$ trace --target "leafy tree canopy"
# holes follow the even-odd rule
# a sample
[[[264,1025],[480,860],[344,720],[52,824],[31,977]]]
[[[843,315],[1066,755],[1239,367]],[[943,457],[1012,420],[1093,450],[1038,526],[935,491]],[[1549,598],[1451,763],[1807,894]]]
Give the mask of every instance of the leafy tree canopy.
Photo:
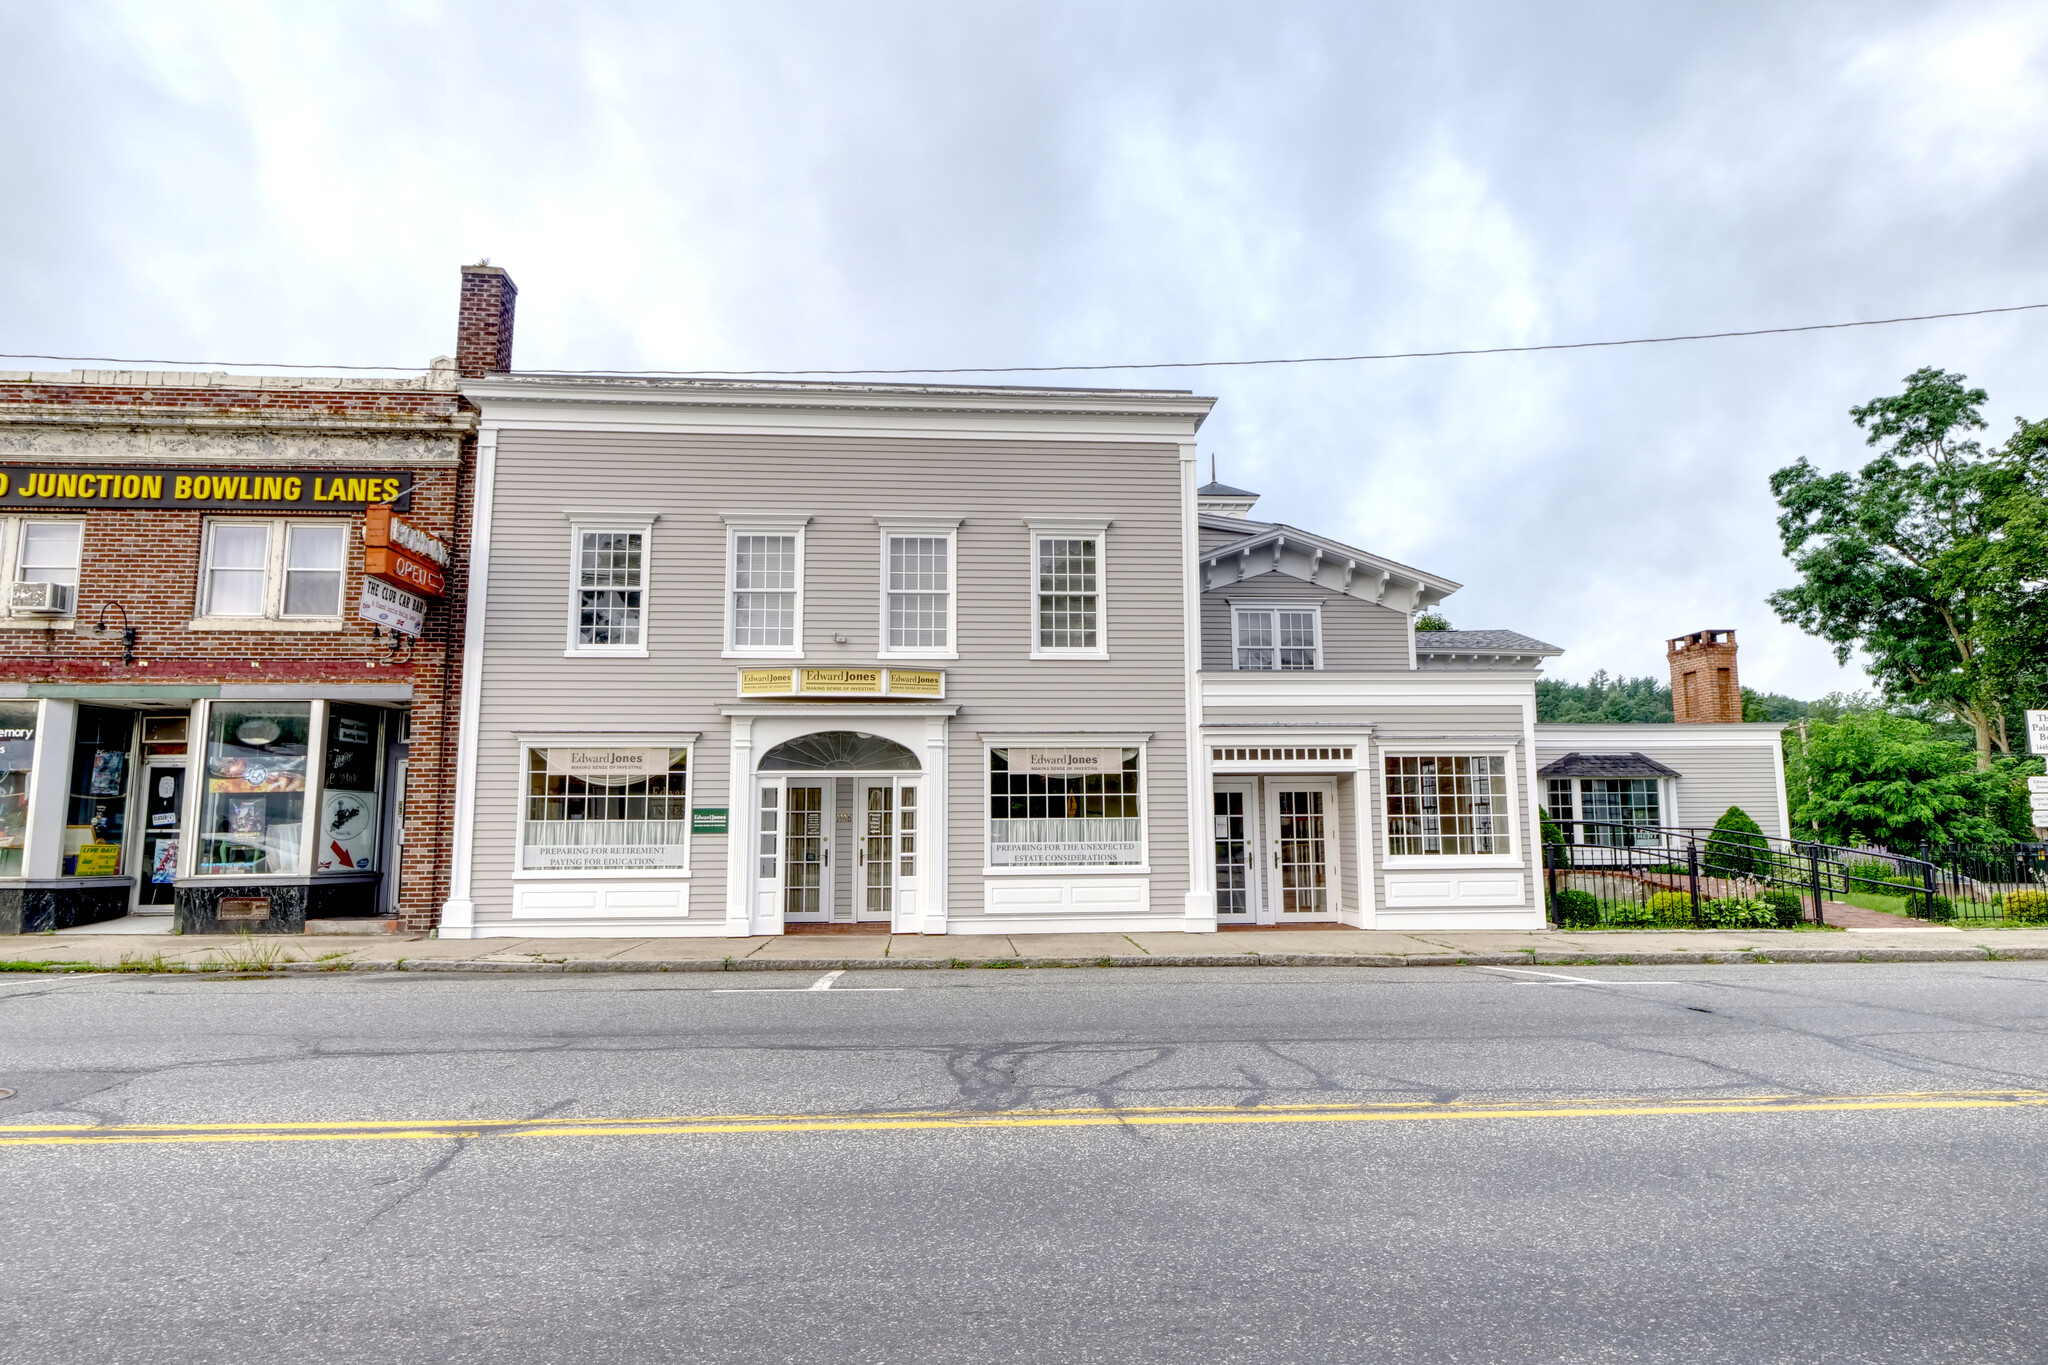
[[[1418,631],[1447,631],[1452,629],[1451,623],[1442,612],[1434,610],[1427,610],[1414,617],[1413,628]]]
[[[1808,722],[1803,740],[1796,729],[1787,733],[1788,794],[1793,804],[1795,826],[1830,844],[1868,843],[1903,852],[1922,844],[1999,842],[2026,835],[2009,824],[2018,771],[2033,764],[2001,758],[1990,772],[1977,770],[1969,750],[1942,738],[1927,722],[1879,710],[1846,711],[1839,720]]]
[[[1770,603],[1782,619],[1832,643],[1841,662],[1861,648],[1871,673],[1889,699],[1941,708],[1971,728],[1981,771],[1991,770],[1993,748],[2010,753],[2008,714],[2016,688],[2041,684],[2041,610],[2048,577],[2048,519],[2041,502],[2048,480],[2048,424],[2025,424],[2007,446],[1987,452],[1971,434],[1987,426],[1980,411],[1988,396],[1959,375],[1924,367],[1907,377],[1905,391],[1849,410],[1879,454],[1859,471],[1824,474],[1804,458],[1772,475],[1783,548],[1800,575],[1799,584],[1772,594]]]
[[[1669,723],[1674,719],[1670,686],[1651,677],[1611,679],[1605,670],[1596,671],[1586,682],[1576,684],[1540,678],[1536,684],[1538,720],[1544,722],[1585,723]]]

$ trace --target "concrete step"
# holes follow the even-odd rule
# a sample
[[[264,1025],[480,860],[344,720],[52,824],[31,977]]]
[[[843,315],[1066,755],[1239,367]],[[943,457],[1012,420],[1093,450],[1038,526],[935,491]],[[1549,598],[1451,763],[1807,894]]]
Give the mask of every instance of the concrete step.
[[[305,923],[305,933],[309,935],[369,935],[392,934],[403,932],[401,920],[395,919],[351,918],[309,918]]]

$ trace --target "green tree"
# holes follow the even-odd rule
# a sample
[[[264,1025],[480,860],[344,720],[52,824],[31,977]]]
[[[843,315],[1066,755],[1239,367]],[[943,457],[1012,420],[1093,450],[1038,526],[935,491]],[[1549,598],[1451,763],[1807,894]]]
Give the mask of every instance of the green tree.
[[[2038,663],[2016,653],[2041,625],[2038,606],[2024,601],[2028,569],[2041,567],[2033,539],[2012,540],[2011,529],[2039,510],[2039,489],[2029,484],[2029,468],[2038,474],[2040,441],[2016,440],[2004,449],[1988,452],[1969,434],[1984,428],[1985,390],[1966,387],[1964,376],[1924,367],[1907,377],[1905,391],[1849,410],[1869,445],[1883,449],[1857,473],[1823,474],[1804,458],[1772,475],[1783,545],[1802,581],[1770,596],[1779,617],[1831,642],[1843,664],[1858,647],[1868,656],[1870,672],[1890,698],[1942,708],[1972,729],[1980,772],[1991,770],[1993,749],[2010,753],[2007,716],[2011,678]]]
[[[1601,669],[1580,685],[1541,678],[1536,684],[1538,720],[1544,722],[1575,723],[1671,723],[1673,716],[1670,686],[1651,677],[1612,679]]]
[[[1761,876],[1770,869],[1769,843],[1762,830],[1753,819],[1739,807],[1731,805],[1715,824],[1710,834],[1702,869],[1712,875],[1726,877]]]
[[[1432,608],[1419,614],[1414,618],[1413,629],[1417,631],[1447,631],[1453,629],[1446,615]]]
[[[1832,844],[1869,843],[1901,852],[1922,844],[2001,842],[2011,836],[2001,817],[2011,799],[2012,777],[2004,772],[1978,772],[1968,749],[1941,738],[1929,723],[1883,711],[1857,711],[1831,722],[1808,722],[1804,736],[1788,731],[1788,794],[1794,804],[1794,825]]]

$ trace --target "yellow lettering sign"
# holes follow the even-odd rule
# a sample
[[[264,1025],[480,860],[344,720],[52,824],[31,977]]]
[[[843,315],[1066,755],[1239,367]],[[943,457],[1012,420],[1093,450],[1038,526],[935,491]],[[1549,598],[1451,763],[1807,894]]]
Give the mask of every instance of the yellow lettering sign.
[[[912,670],[890,669],[889,674],[888,692],[896,696],[943,697],[944,672],[933,670]]]
[[[740,671],[740,695],[789,695],[794,689],[793,671],[789,669],[751,669]]]
[[[879,695],[882,691],[882,672],[878,669],[806,668],[800,670],[801,689],[802,693],[859,694]]]

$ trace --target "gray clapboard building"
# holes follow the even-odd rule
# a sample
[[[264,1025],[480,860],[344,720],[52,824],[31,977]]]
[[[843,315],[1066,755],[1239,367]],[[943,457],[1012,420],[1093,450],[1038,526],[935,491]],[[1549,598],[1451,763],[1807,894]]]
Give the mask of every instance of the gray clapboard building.
[[[1533,682],[1555,647],[1507,631],[1415,632],[1414,616],[1457,590],[1456,582],[1293,527],[1251,520],[1256,495],[1197,480],[1197,432],[1214,401],[1185,392],[496,375],[462,385],[481,413],[452,873],[443,936],[756,935],[826,924],[919,933],[1135,932],[1288,923],[1427,928],[1535,928],[1543,922],[1535,816],[1544,798]]]

